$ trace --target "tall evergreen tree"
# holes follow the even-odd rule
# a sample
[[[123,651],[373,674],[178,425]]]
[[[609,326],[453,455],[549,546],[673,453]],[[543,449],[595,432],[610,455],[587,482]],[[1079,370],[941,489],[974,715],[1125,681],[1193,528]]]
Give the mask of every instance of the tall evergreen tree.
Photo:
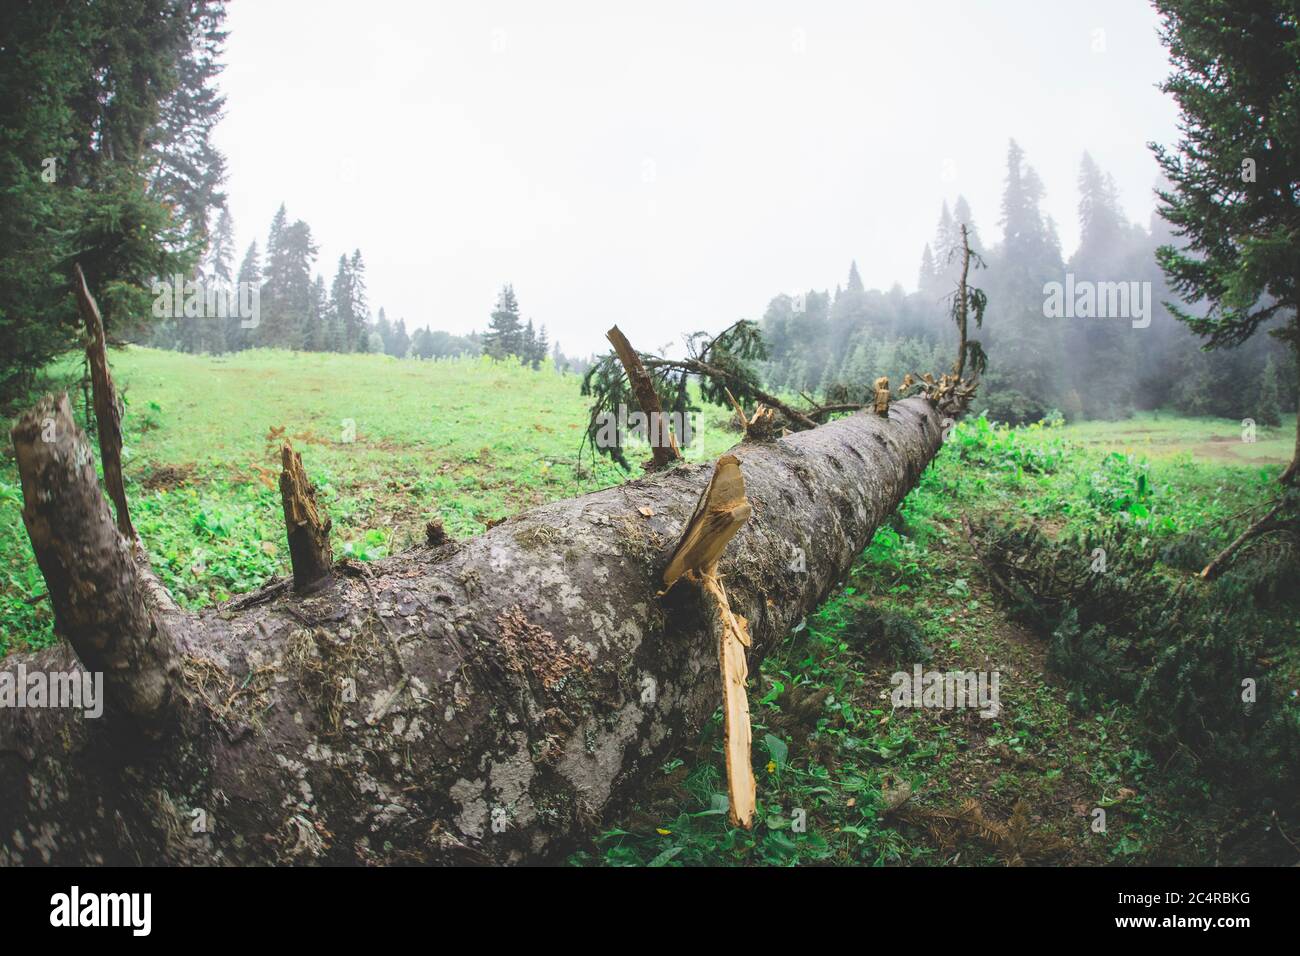
[[[531,361],[532,369],[539,370],[542,364],[547,358],[549,351],[549,339],[546,326],[544,322],[540,327],[536,337],[535,347],[532,354]]]
[[[323,277],[317,273],[311,284],[308,315],[303,337],[303,349],[310,351],[320,352],[329,350],[329,301]]]
[[[234,251],[234,232],[233,221],[228,208],[223,206],[210,242],[206,272],[210,278],[225,284],[232,284],[235,280],[233,259]]]
[[[918,277],[918,291],[929,294],[935,289],[939,275],[930,245],[927,241],[923,249]]]
[[[848,292],[855,293],[862,293],[866,290],[859,273],[855,259],[851,264],[846,288]]]
[[[1179,103],[1182,137],[1175,148],[1150,144],[1171,188],[1160,190],[1161,214],[1171,224],[1182,244],[1162,246],[1157,255],[1172,287],[1186,303],[1205,307],[1201,315],[1170,304],[1170,310],[1214,349],[1235,347],[1249,340],[1259,328],[1271,324],[1270,334],[1287,343],[1297,358],[1296,367],[1300,375],[1300,135],[1300,22],[1294,2],[1275,0],[1228,3],[1217,0],[1155,0],[1162,22],[1161,37],[1169,52],[1174,71],[1161,87]],[[1282,474],[1283,483],[1295,483],[1300,472],[1300,426],[1292,461]]]
[[[289,224],[283,203],[273,220],[268,240],[261,300],[261,320],[256,337],[259,344],[269,347],[300,349],[306,347],[306,340],[310,333],[308,327],[312,311],[312,267],[318,250],[312,239],[309,226],[300,219]]]
[[[387,318],[385,309],[381,306],[379,310],[375,326],[375,331],[378,334],[383,345],[383,350],[385,354],[394,354],[393,349],[393,340],[394,330],[392,325]]]
[[[389,354],[399,358],[406,357],[411,348],[412,342],[407,330],[404,318],[399,318],[395,324],[390,345]]]
[[[135,0],[131,4],[13,2],[0,4],[0,261],[0,399],[16,396],[55,353],[78,346],[81,327],[69,289],[71,261],[81,264],[111,336],[132,332],[127,320],[152,314],[151,279],[158,275],[190,274],[206,245],[209,208],[219,205],[224,165],[209,136],[222,105],[213,83],[219,67],[224,5],[214,0]]]
[[[256,240],[250,242],[235,278],[237,285],[250,289],[260,289],[262,285],[262,277],[260,256]],[[250,347],[256,336],[256,329],[245,328],[245,324],[237,315],[233,315],[226,320],[226,337],[227,347],[233,351],[238,351]],[[260,300],[257,320],[260,325]]]
[[[933,249],[937,269],[944,279],[944,286],[948,285],[947,279],[950,277],[955,280],[959,266],[956,260],[960,242],[959,231],[951,213],[946,199],[942,204],[941,213],[936,229]]]
[[[986,349],[990,357],[986,394],[998,417],[1014,422],[1036,419],[1061,401],[1062,383],[1063,354],[1059,321],[1045,318],[1043,289],[1046,282],[1061,279],[1063,270],[1054,225],[1039,209],[1044,189],[1035,171],[1025,162],[1023,150],[1011,139],[1008,149],[1005,185],[1002,202],[1002,240],[989,283],[990,312],[986,322]]]
[[[512,286],[508,284],[501,289],[495,308],[491,314],[488,332],[484,336],[484,352],[491,357],[500,360],[510,356],[521,356],[522,352],[524,331],[520,321],[518,303]]]
[[[963,195],[959,195],[954,205],[953,218],[953,228],[959,232],[960,226],[965,225],[967,229],[967,242],[972,252],[981,258],[985,257],[985,250],[976,225],[968,202]]]
[[[365,269],[360,250],[356,249],[347,264],[350,277],[351,310],[345,325],[345,333],[347,337],[347,350],[352,351],[366,351],[368,347],[368,332],[369,314],[365,276]]]
[[[522,337],[522,345],[519,356],[525,363],[531,365],[536,355],[538,341],[535,327],[531,317],[527,322]]]
[[[1077,394],[1079,411],[1087,417],[1112,419],[1124,416],[1132,410],[1138,377],[1138,356],[1153,345],[1151,328],[1135,329],[1121,318],[1067,321],[1062,337],[1071,360],[1065,371],[1073,393],[1067,403],[1073,405]],[[1122,210],[1114,178],[1101,170],[1086,151],[1081,158],[1078,180],[1080,243],[1067,268],[1077,282],[1128,282],[1136,279],[1142,258],[1150,255],[1149,245],[1142,241],[1136,249],[1132,241],[1136,237]]]

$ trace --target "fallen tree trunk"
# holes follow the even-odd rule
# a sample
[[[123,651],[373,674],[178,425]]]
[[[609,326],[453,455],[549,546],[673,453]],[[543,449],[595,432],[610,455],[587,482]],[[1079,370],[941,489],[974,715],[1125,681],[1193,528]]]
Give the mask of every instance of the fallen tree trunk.
[[[111,690],[105,715],[95,720],[72,708],[0,707],[0,863],[283,863],[516,862],[553,860],[576,843],[697,730],[722,702],[716,624],[703,589],[676,587],[661,596],[664,571],[713,472],[713,463],[682,467],[521,514],[470,540],[414,550],[364,566],[342,561],[308,594],[274,583],[225,607],[167,619],[179,659],[179,690],[147,732]],[[730,610],[747,621],[749,670],[840,582],[873,533],[914,485],[941,445],[943,412],[925,397],[894,402],[884,417],[864,412],[766,444],[735,447],[752,513],[717,565]],[[67,419],[65,402],[53,443],[30,440],[32,411],[16,427],[27,494],[82,511],[64,522],[111,523],[103,497],[86,495],[85,438]],[[70,645],[9,657],[2,670],[47,673],[82,669]],[[28,490],[28,469],[39,469],[43,484]]]

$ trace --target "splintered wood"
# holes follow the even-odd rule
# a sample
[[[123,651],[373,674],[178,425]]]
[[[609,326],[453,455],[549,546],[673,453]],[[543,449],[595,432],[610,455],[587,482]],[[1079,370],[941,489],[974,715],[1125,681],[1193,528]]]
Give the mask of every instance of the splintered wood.
[[[105,330],[98,307],[90,292],[84,275],[79,265],[73,264],[73,287],[87,332],[86,357],[91,376],[96,425],[106,488],[115,508],[118,529],[129,542],[138,537],[130,519],[122,469],[122,408],[115,390],[107,362]]]
[[[294,580],[294,589],[300,591],[307,590],[328,577],[332,566],[332,552],[329,535],[331,522],[327,516],[323,516],[317,504],[314,491],[303,468],[301,457],[286,440],[281,446],[282,466],[280,485]]]
[[[713,475],[663,576],[666,589],[683,577],[698,584],[710,607],[711,629],[717,637],[724,701],[726,763],[731,823],[748,828],[752,826],[756,805],[756,786],[751,764],[751,731],[747,694],[747,667],[745,650],[751,643],[746,619],[732,611],[716,569],[723,550],[752,514],[738,460],[733,454],[720,457]]]
[[[747,440],[754,439],[762,440],[775,437],[778,430],[776,423],[775,410],[759,402],[752,417],[747,417],[742,407],[730,390],[724,387],[726,395],[732,405]]]
[[[887,418],[891,399],[888,377],[878,377],[874,383],[874,404],[873,409],[876,414]]]

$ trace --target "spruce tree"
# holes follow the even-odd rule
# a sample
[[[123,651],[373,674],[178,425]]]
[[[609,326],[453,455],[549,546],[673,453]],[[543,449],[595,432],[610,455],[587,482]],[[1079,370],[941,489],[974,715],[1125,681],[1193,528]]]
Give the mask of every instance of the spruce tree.
[[[923,249],[918,278],[918,291],[925,293],[933,291],[938,279],[938,275],[930,244],[927,242]]]
[[[549,351],[549,340],[546,325],[542,323],[537,335],[531,363],[534,370],[539,370],[542,364],[547,358]]]
[[[405,358],[411,349],[412,341],[407,331],[405,322],[403,318],[399,318],[394,328],[389,353],[399,358]]]
[[[851,264],[846,288],[849,293],[863,293],[865,289],[864,285],[859,273],[855,259]]]
[[[368,329],[369,315],[365,277],[365,268],[360,251],[356,249],[347,264],[350,278],[351,310],[349,317],[349,324],[344,328],[348,338],[348,351],[363,351],[368,349]]]
[[[375,330],[380,337],[383,347],[383,351],[387,354],[394,354],[393,349],[393,339],[394,331],[392,326],[387,318],[385,309],[380,307],[376,321]]]
[[[519,318],[518,303],[512,286],[508,284],[502,288],[495,308],[491,314],[488,331],[484,336],[484,350],[487,355],[495,359],[501,360],[509,356],[517,356],[521,354],[523,328]]]
[[[985,257],[985,251],[968,202],[963,195],[959,195],[954,206],[953,217],[954,223],[953,227],[959,234],[960,226],[965,225],[967,229],[967,242],[973,254],[981,258]]]
[[[135,0],[131,4],[10,2],[0,4],[0,263],[0,398],[16,397],[55,354],[79,346],[81,324],[69,289],[71,263],[81,265],[110,337],[147,337],[141,318],[152,324],[152,277],[191,273],[207,246],[209,209],[220,205],[224,162],[209,136],[222,105],[213,80],[220,68],[224,5],[216,0]]]
[[[1300,24],[1293,1],[1278,0],[1226,3],[1215,0],[1155,0],[1161,20],[1161,39],[1169,51],[1173,72],[1160,87],[1179,103],[1181,137],[1176,146],[1150,145],[1171,188],[1160,190],[1161,214],[1173,227],[1179,243],[1162,246],[1157,256],[1171,286],[1186,304],[1203,308],[1201,314],[1170,303],[1169,310],[1214,349],[1237,347],[1265,326],[1295,352],[1300,373],[1300,141]],[[1292,460],[1280,480],[1295,484],[1300,466],[1300,427]]]
[[[236,277],[237,286],[249,289],[261,289],[262,283],[261,262],[257,243],[254,239],[250,244],[244,256]],[[226,324],[226,337],[227,347],[233,351],[237,351],[249,348],[256,334],[256,330],[245,325],[245,321],[236,314],[228,318]],[[257,320],[260,325],[260,300]],[[253,318],[247,321],[251,325]]]

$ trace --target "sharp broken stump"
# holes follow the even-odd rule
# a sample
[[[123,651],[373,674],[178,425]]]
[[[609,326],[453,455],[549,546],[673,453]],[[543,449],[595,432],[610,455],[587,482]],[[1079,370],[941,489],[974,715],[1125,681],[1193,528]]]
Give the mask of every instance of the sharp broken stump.
[[[745,653],[751,642],[746,619],[732,611],[717,570],[722,551],[752,514],[737,457],[729,454],[721,457],[663,576],[666,589],[683,577],[699,586],[709,608],[711,630],[718,642],[718,656],[722,682],[725,725],[725,749],[731,823],[750,829],[756,809],[756,789],[751,756],[752,735],[747,695],[747,665]]]
[[[294,580],[294,589],[301,592],[312,589],[328,579],[333,563],[329,534],[331,521],[318,506],[314,490],[303,469],[301,457],[286,440],[281,446],[282,466],[280,485]]]

